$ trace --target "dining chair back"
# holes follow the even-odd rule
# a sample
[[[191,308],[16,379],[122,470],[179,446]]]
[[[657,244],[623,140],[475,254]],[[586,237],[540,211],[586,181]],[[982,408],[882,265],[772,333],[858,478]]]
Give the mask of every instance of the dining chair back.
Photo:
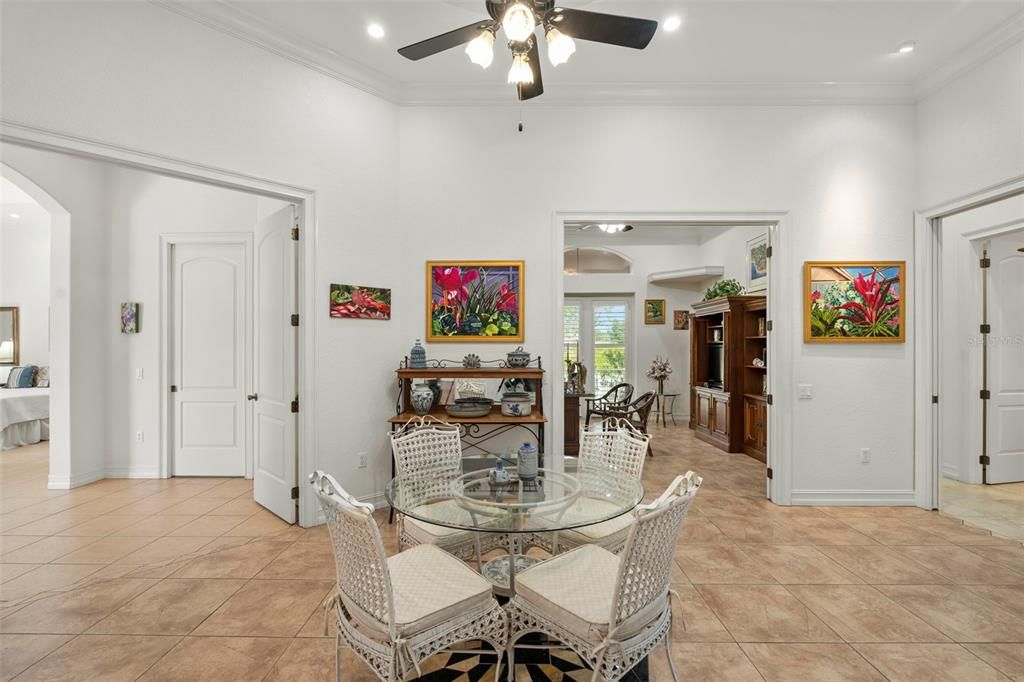
[[[413,418],[399,430],[391,433],[390,437],[397,475],[402,478],[436,482],[447,491],[447,483],[462,474],[462,449],[461,440],[463,433],[462,426],[441,421],[430,416]]]
[[[593,415],[604,417],[614,416],[619,409],[628,406],[635,388],[629,383],[620,383],[615,385],[602,395],[598,397],[586,399],[586,408],[585,424],[589,425],[590,420]]]
[[[641,479],[650,437],[641,431],[628,420],[623,418],[611,417],[590,429],[582,429],[580,436],[579,468],[610,468],[622,471],[637,480]]]

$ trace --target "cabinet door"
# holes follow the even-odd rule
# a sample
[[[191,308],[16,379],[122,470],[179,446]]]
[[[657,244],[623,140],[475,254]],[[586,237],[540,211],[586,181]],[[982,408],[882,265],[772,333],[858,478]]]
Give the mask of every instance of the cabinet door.
[[[697,425],[706,429],[711,429],[711,398],[709,394],[697,391],[696,396],[697,411],[696,409],[697,421]]]
[[[757,446],[763,450],[767,449],[767,428],[768,423],[767,406],[767,402],[757,401]]]
[[[744,400],[744,444],[753,447],[757,447],[759,439],[758,434],[758,402],[748,398]]]
[[[711,399],[712,413],[712,423],[711,430],[715,433],[724,436],[728,436],[729,432],[729,400],[720,396],[712,395]]]

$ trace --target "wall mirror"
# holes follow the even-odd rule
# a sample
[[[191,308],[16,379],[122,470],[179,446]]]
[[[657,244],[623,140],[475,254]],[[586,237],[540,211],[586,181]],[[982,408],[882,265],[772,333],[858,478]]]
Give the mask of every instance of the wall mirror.
[[[18,312],[18,307],[0,307],[0,365],[17,365],[19,361]]]

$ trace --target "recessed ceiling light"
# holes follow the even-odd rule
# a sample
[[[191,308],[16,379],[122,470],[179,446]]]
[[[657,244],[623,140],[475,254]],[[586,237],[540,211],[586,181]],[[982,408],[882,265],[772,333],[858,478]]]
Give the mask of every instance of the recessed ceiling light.
[[[14,219],[18,219],[21,217],[20,214],[14,213],[10,213],[9,216]]]
[[[673,15],[666,18],[663,26],[666,31],[673,32],[679,29],[682,23],[681,17],[677,15]]]
[[[914,51],[916,47],[916,42],[912,41],[908,41],[900,45],[896,51],[900,54],[908,54]]]
[[[372,23],[367,26],[367,32],[370,37],[377,39],[383,38],[385,34],[385,30],[380,24],[376,23]]]

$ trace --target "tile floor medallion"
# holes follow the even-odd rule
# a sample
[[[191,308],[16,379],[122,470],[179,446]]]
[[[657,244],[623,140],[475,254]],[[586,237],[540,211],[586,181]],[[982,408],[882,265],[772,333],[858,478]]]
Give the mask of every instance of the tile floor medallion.
[[[648,501],[658,495],[676,475],[692,468],[705,476],[705,484],[691,511],[676,551],[672,582],[680,598],[673,606],[672,655],[681,680],[798,680],[890,680],[931,681],[1024,680],[1024,547],[1008,537],[1013,519],[991,533],[946,515],[912,508],[777,507],[764,499],[764,466],[741,454],[727,454],[697,441],[685,426],[653,428],[657,457],[647,460],[644,477]],[[44,444],[0,453],[0,680],[334,680],[333,624],[325,636],[321,604],[332,585],[334,565],[326,529],[289,527],[252,502],[251,481],[230,479],[105,480],[68,491],[46,490],[47,449]],[[517,682],[590,680],[591,674],[573,652],[521,651],[514,674]],[[493,655],[455,652],[424,661],[422,679],[433,681],[493,681]],[[659,646],[627,682],[670,680],[665,648]],[[341,656],[345,682],[370,682],[377,678],[347,649]],[[393,526],[378,512],[387,551],[398,551]]]

